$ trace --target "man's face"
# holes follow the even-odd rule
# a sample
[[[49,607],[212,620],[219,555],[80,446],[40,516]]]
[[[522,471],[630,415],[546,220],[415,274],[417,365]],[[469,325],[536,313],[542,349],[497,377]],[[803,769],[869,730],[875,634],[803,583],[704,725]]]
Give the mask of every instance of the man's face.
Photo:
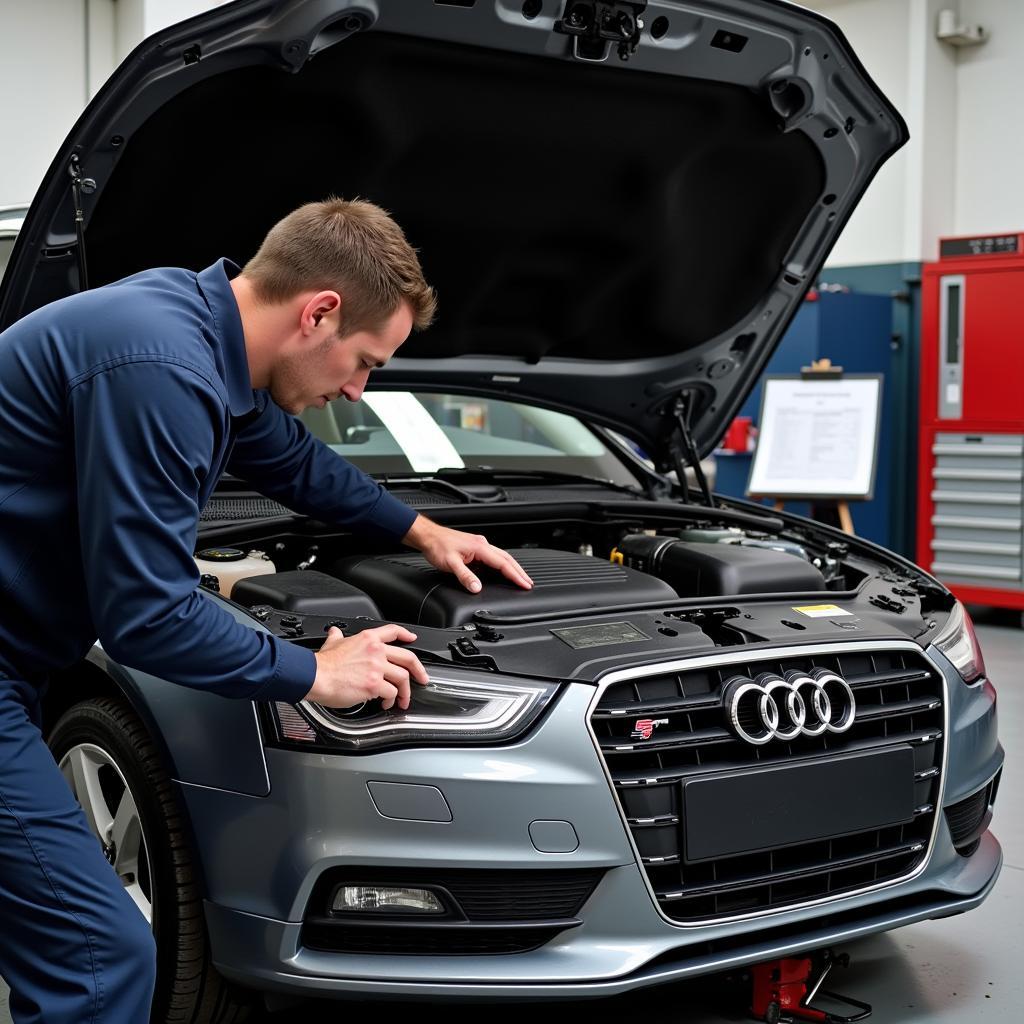
[[[412,325],[412,311],[404,301],[378,331],[357,331],[342,337],[335,333],[326,333],[323,341],[311,350],[282,357],[272,371],[269,388],[272,399],[287,412],[296,415],[311,406],[322,408],[330,401],[342,395],[354,403],[360,399],[371,370],[386,363],[409,335]]]

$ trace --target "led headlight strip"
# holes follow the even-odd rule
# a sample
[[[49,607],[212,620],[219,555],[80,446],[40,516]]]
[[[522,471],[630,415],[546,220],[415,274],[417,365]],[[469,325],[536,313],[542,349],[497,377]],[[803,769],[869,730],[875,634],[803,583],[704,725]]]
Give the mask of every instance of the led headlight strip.
[[[498,680],[450,673],[444,676],[433,674],[427,687],[414,685],[409,709],[372,710],[373,704],[361,709],[331,709],[309,702],[275,705],[275,712],[286,737],[309,742],[315,737],[296,735],[294,715],[299,714],[328,745],[363,750],[379,747],[440,745],[507,741],[521,734],[535,721],[557,692],[557,684],[530,680]]]

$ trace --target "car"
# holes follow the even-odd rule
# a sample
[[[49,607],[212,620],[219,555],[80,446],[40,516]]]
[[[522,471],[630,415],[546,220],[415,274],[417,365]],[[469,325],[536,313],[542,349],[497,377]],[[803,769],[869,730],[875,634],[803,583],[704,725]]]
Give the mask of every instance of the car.
[[[944,585],[899,555],[811,520],[711,492],[698,469],[746,397],[873,176],[908,137],[905,125],[831,21],[783,2],[435,1],[241,0],[166,29],[137,48],[86,108],[30,207],[0,298],[0,328],[47,302],[155,265],[204,267],[223,255],[244,261],[273,222],[302,202],[332,194],[369,197],[390,209],[414,242],[441,300],[437,325],[409,340],[360,402],[306,412],[308,427],[417,510],[510,549],[538,584],[525,593],[489,575],[474,596],[406,550],[297,513],[238,479],[225,478],[196,530],[202,595],[248,626],[316,650],[332,623],[351,633],[390,620],[410,625],[431,680],[404,712],[374,702],[348,709],[224,699],[132,669],[97,644],[83,661],[52,677],[44,706],[49,744],[129,892],[152,923],[160,952],[154,1020],[229,1021],[251,998],[370,997],[555,1000],[618,993],[792,954],[979,906],[995,885],[1003,857],[989,826],[1003,762],[993,689],[968,614]]]
[[[4,272],[9,261],[14,242],[22,225],[27,208],[27,205],[9,205],[0,207],[0,281],[2,281]]]

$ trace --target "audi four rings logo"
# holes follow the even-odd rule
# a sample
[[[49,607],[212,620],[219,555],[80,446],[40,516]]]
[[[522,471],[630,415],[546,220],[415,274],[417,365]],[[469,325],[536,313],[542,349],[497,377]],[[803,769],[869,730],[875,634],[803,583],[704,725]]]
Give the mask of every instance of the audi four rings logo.
[[[725,683],[723,702],[729,724],[738,737],[751,744],[762,745],[774,739],[789,741],[800,735],[815,737],[827,732],[840,733],[847,731],[853,724],[856,711],[856,702],[852,688],[842,677],[825,668],[815,668],[807,672],[792,669],[785,672],[784,677],[768,672],[761,673],[753,679],[743,676],[733,677]]]

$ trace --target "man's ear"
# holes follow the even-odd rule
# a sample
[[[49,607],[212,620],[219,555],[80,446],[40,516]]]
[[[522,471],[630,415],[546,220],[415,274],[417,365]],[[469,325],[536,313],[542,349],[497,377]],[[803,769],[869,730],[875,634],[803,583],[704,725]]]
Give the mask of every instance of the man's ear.
[[[338,326],[342,301],[340,295],[334,291],[320,291],[310,297],[300,311],[300,329],[304,336],[313,336],[327,337],[330,335],[324,329],[333,323],[334,329],[331,333],[335,333]]]

